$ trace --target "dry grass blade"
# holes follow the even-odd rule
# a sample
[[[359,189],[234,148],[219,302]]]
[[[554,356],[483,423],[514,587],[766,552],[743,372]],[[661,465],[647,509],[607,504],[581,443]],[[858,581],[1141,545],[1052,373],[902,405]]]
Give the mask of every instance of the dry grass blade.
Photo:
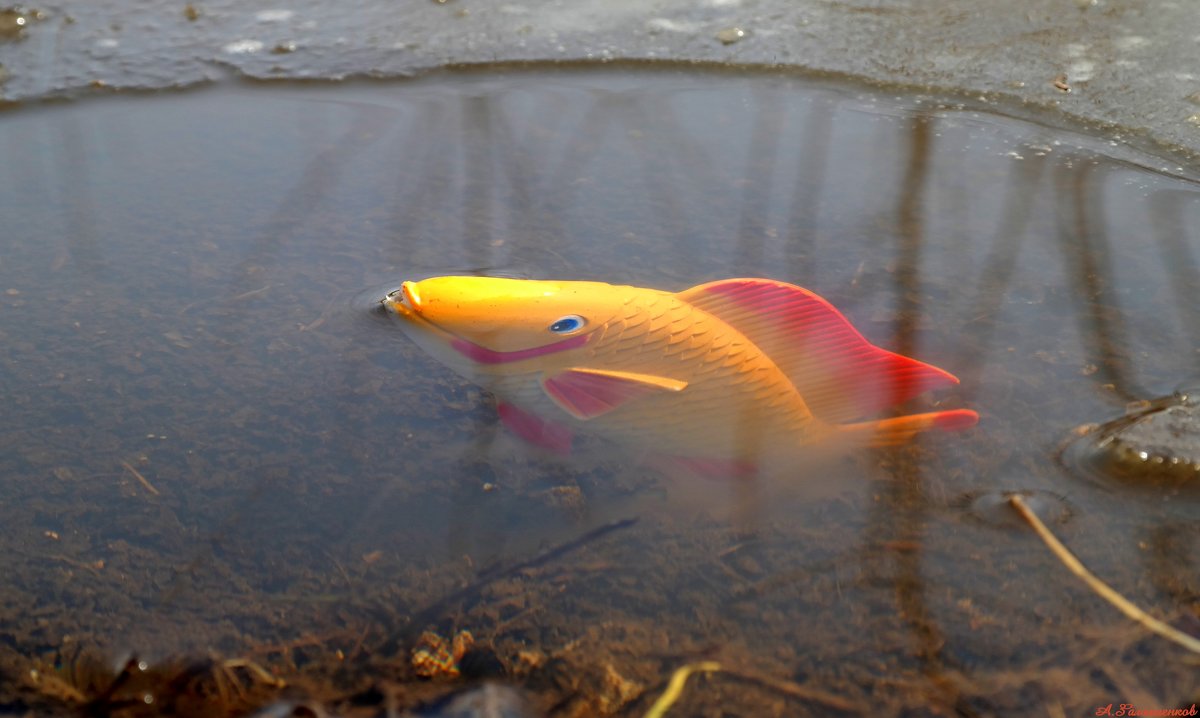
[[[1068,569],[1082,580],[1095,592],[1127,616],[1149,630],[1194,652],[1200,653],[1200,640],[1182,632],[1148,614],[1106,584],[1093,574],[1068,550],[1036,515],[1019,495],[1014,494],[1009,497],[1010,504],[1035,531],[1051,551]]]
[[[646,713],[642,718],[662,718],[680,696],[688,678],[695,672],[711,672],[723,669],[719,663],[712,661],[704,661],[683,666],[675,671],[668,683],[667,688]]]
[[[227,671],[238,668],[245,669],[250,673],[260,682],[273,687],[279,688],[286,687],[286,682],[253,661],[245,658],[239,658],[237,659],[229,659],[220,663],[221,667]]]

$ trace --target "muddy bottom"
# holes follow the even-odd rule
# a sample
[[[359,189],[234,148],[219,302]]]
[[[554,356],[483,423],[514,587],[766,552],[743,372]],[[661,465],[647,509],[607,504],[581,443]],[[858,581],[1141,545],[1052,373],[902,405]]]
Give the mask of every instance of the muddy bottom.
[[[1148,612],[1194,635],[1200,630],[1200,492],[1176,485],[1089,481],[1056,459],[1079,427],[1120,417],[1129,403],[1167,395],[1200,365],[1200,188],[1182,169],[1124,145],[946,103],[785,76],[621,68],[581,71],[527,69],[437,74],[405,83],[245,86],[24,107],[0,113],[0,575],[0,713],[178,715],[287,715],[293,700],[347,715],[397,715],[492,678],[520,688],[537,716],[644,715],[680,665],[713,660],[726,669],[692,676],[670,715],[1092,715],[1108,703],[1167,710],[1197,701],[1198,657],[1127,620],[1067,572],[1024,523],[1005,513],[1005,492],[1020,492],[1090,569]],[[682,485],[617,447],[586,440],[572,459],[554,459],[523,446],[501,429],[491,397],[439,365],[372,309],[405,278],[470,272],[613,282],[676,290],[722,277],[765,276],[804,285],[832,301],[872,342],[951,370],[962,384],[907,408],[927,410],[944,401],[980,412],[975,430],[923,437],[899,449],[854,451],[815,472],[798,465],[794,486]]]

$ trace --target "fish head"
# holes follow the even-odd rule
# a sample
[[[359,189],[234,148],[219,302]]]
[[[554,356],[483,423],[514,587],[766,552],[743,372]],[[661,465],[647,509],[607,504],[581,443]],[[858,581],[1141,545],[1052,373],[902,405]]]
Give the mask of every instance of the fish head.
[[[433,336],[452,351],[451,355],[425,347],[451,365],[463,360],[475,370],[493,374],[524,373],[572,365],[597,331],[618,315],[625,304],[625,288],[597,282],[533,280],[469,276],[445,276],[406,282],[382,301],[385,307],[428,338]]]

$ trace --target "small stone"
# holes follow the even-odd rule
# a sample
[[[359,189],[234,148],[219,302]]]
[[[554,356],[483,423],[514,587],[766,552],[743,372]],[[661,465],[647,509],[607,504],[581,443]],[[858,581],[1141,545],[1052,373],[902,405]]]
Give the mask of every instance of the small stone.
[[[715,37],[724,45],[729,45],[737,42],[744,38],[746,34],[745,31],[737,27],[730,27],[717,32]]]
[[[1199,127],[1200,127],[1200,114],[1194,114],[1187,118],[1188,122]]]
[[[1126,414],[1096,428],[1071,442],[1063,454],[1065,462],[1085,474],[1113,479],[1126,484],[1173,486],[1196,486],[1200,478],[1200,406],[1190,401],[1190,393],[1186,389],[1171,396],[1129,406]]]
[[[266,23],[283,22],[290,20],[295,15],[294,11],[282,9],[272,9],[258,12],[255,17],[258,22]]]
[[[263,49],[263,42],[249,39],[242,39],[228,43],[222,48],[225,53],[232,54],[248,54],[258,52]]]
[[[187,3],[184,8],[184,15],[187,20],[193,22],[197,20],[200,16],[200,13],[193,4]]]
[[[13,40],[22,38],[25,30],[28,26],[31,18],[27,12],[21,8],[13,7],[0,9],[0,40]]]
[[[459,661],[474,644],[473,635],[468,631],[464,630],[456,633],[449,641],[431,630],[423,632],[414,647],[410,661],[415,674],[424,678],[431,678],[441,676],[457,677],[460,673]]]

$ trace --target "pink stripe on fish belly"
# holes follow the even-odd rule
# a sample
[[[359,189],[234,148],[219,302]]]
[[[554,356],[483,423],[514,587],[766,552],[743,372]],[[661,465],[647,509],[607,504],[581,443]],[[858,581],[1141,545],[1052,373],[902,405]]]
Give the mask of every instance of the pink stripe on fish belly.
[[[580,347],[587,343],[589,339],[589,334],[581,334],[553,343],[527,349],[506,352],[493,350],[462,339],[455,339],[451,341],[451,347],[472,361],[482,364],[498,364],[514,362],[532,358]]]

